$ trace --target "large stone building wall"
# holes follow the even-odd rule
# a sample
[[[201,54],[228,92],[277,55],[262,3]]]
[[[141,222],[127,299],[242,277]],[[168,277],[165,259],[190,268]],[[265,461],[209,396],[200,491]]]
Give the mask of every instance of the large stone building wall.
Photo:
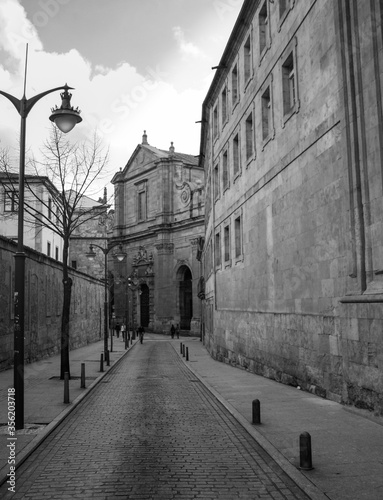
[[[383,58],[381,21],[383,8],[380,1],[291,0],[286,2],[245,1],[203,106],[203,126],[201,138],[201,162],[206,172],[206,241],[204,255],[206,290],[206,345],[216,358],[339,401],[383,412],[383,298],[382,185],[383,139],[382,82]],[[234,75],[238,75],[238,99],[232,103]],[[288,95],[294,80],[294,101],[289,103]],[[228,175],[224,170],[227,153]]]
[[[61,319],[63,290],[62,279],[62,269],[60,263],[26,247],[25,292],[25,359],[27,363],[58,353],[60,348]],[[103,285],[97,280],[74,270],[70,270],[70,275],[73,280],[70,328],[70,349],[76,348],[101,339],[103,315]],[[13,363],[14,338],[13,305],[14,269],[14,254],[16,250],[16,244],[6,238],[0,237],[0,367],[0,371],[9,368]]]

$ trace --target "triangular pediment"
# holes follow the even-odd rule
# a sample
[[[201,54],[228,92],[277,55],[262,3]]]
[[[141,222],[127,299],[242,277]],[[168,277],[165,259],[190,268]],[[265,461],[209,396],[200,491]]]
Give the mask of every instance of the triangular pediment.
[[[136,148],[132,155],[128,161],[123,171],[124,178],[127,174],[131,175],[143,171],[147,168],[152,166],[155,162],[167,156],[165,153],[155,148],[148,145],[143,145],[139,144]]]

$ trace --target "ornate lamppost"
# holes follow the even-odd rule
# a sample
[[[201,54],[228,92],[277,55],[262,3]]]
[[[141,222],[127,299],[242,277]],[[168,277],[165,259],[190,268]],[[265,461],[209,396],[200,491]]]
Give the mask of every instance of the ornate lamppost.
[[[53,109],[50,118],[62,132],[67,133],[78,123],[82,121],[78,108],[74,109],[70,104],[71,94],[67,91],[73,88],[66,85],[54,88],[41,93],[29,99],[25,97],[27,66],[28,46],[27,44],[23,96],[20,100],[6,92],[0,90],[0,94],[7,98],[14,106],[21,117],[20,138],[19,180],[18,203],[18,224],[17,251],[15,255],[14,321],[14,379],[15,401],[15,429],[24,429],[24,345],[25,323],[25,260],[26,256],[24,252],[24,196],[26,125],[27,116],[33,107],[42,97],[59,90],[65,90],[61,93],[62,105]]]
[[[114,254],[118,261],[122,262],[126,256],[126,252],[123,252],[122,245],[121,243],[115,243],[105,248],[95,244],[91,244],[89,252],[86,253],[86,257],[91,261],[95,259],[97,255],[93,248],[96,247],[102,251],[104,255],[104,268],[105,272],[104,279],[104,356],[107,361],[109,359],[108,340],[108,267],[107,256],[111,249],[119,245],[119,251]]]

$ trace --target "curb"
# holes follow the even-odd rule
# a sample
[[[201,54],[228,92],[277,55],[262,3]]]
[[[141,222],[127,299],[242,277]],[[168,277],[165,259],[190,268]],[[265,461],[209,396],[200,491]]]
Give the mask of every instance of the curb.
[[[178,356],[189,370],[230,413],[238,422],[257,442],[306,495],[312,500],[329,500],[329,497],[325,494],[313,483],[307,478],[287,460],[285,456],[269,441],[241,414],[227,401],[205,380],[193,369],[177,350],[174,345],[172,345]]]
[[[85,397],[89,395],[105,376],[115,369],[115,368],[132,348],[137,344],[137,339],[115,362],[109,369],[102,374],[87,387],[83,393],[78,396],[75,400],[46,426],[43,431],[39,434],[19,452],[16,467],[16,471],[25,461],[42,443],[65,419],[79,404]],[[0,487],[8,480],[9,466],[5,465],[0,471]]]

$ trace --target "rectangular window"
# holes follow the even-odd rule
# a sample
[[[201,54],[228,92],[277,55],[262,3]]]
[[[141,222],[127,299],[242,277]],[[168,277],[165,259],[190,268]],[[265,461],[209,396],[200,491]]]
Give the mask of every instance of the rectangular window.
[[[4,211],[7,212],[17,212],[18,210],[18,190],[14,189],[6,189],[4,195],[5,193],[4,202]]]
[[[246,159],[247,161],[253,157],[254,151],[254,140],[253,119],[253,113],[251,112],[248,116],[246,120]]]
[[[233,168],[234,176],[238,174],[239,170],[240,163],[239,150],[239,136],[240,135],[236,134],[233,140]]]
[[[51,243],[49,242],[47,242],[47,256],[50,257],[51,257]]]
[[[262,6],[259,13],[259,38],[260,54],[262,54],[265,49],[266,49],[268,40],[268,18],[267,5],[267,1],[265,1]]]
[[[73,269],[77,269],[77,262],[76,260],[72,260],[71,262],[71,266]]]
[[[139,191],[138,194],[138,220],[140,220],[141,221],[146,219],[146,191]]]
[[[222,171],[223,185],[223,189],[225,189],[228,187],[229,183],[228,161],[228,153],[226,150],[223,154],[222,161]]]
[[[52,201],[52,199],[50,198],[48,198],[48,219],[51,220],[52,220],[53,216]]]
[[[56,245],[55,250],[55,258],[58,262],[59,258],[59,249]]]
[[[218,135],[218,109],[217,105],[216,105],[213,110],[213,138],[215,139]]]
[[[285,115],[292,111],[295,105],[296,101],[296,90],[295,77],[294,62],[293,53],[291,52],[284,62],[282,66],[282,76],[283,98],[283,109]]]
[[[232,71],[231,76],[231,81],[232,105],[234,106],[238,100],[238,70],[237,65],[235,65]]]
[[[216,233],[215,238],[215,266],[218,267],[221,265],[221,242],[220,233]]]
[[[230,228],[229,226],[225,226],[224,231],[224,256],[225,262],[229,261],[230,259]]]
[[[252,69],[251,60],[251,39],[250,34],[246,41],[244,47],[244,80],[245,84],[250,79],[251,75],[251,67]]]
[[[241,216],[239,216],[235,219],[234,223],[235,237],[235,257],[237,258],[241,256],[242,254],[242,229]]]
[[[217,199],[219,196],[220,191],[219,186],[219,168],[218,163],[214,168],[214,199]]]
[[[224,125],[227,119],[227,90],[226,85],[221,94],[221,110],[222,126]]]
[[[271,107],[270,90],[269,86],[265,91],[262,96],[262,136],[264,140],[268,138],[271,130]]]

